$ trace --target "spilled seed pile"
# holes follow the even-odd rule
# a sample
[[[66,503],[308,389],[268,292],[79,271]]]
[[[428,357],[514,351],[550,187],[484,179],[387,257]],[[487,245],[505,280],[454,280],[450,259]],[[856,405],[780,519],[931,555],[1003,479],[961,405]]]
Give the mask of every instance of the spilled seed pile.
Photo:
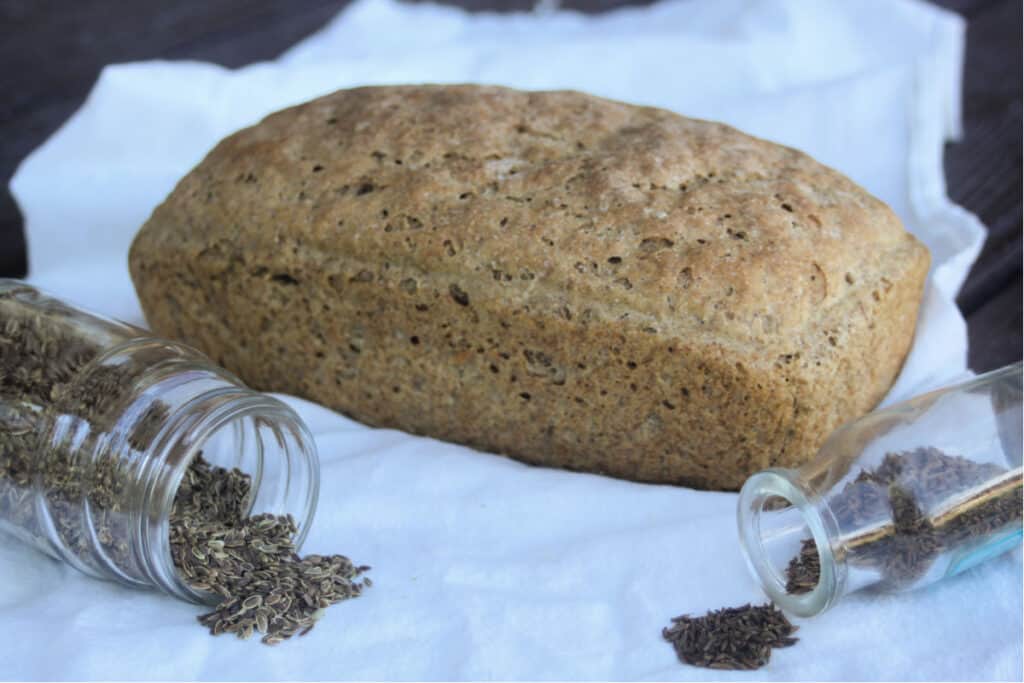
[[[864,470],[828,501],[842,530],[860,531],[844,541],[842,550],[849,567],[878,572],[880,585],[890,588],[906,588],[924,576],[940,555],[973,545],[1012,526],[1020,527],[1022,516],[1022,482],[1020,469],[1011,471],[992,463],[979,463],[962,457],[948,455],[935,448],[919,448],[911,451],[887,454],[878,468]],[[787,566],[787,591],[792,594],[809,593],[818,583],[820,569],[817,548],[812,539],[804,539],[800,550]]]
[[[170,540],[173,560],[181,576],[195,589],[215,594],[221,598],[213,611],[198,618],[214,635],[231,632],[244,639],[260,632],[264,644],[275,644],[290,637],[308,633],[330,605],[358,596],[371,584],[370,578],[356,579],[370,567],[356,566],[342,555],[298,557],[292,539],[297,528],[292,517],[264,514],[246,517],[244,513],[250,491],[250,477],[242,472],[212,466],[199,456],[191,464],[176,495],[171,520]]]
[[[682,616],[672,619],[672,625],[663,630],[663,638],[672,644],[681,662],[696,666],[715,669],[754,670],[768,663],[773,648],[789,647],[799,640],[791,635],[798,629],[771,603],[760,606],[747,605],[739,607],[714,610],[701,617]]]

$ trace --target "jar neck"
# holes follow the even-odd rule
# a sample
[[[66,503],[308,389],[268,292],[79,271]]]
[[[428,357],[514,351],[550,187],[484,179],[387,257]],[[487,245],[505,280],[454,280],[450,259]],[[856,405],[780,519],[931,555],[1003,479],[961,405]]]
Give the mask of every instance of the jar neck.
[[[129,382],[104,413],[86,419],[74,415],[74,392],[57,407],[48,451],[72,453],[80,471],[88,472],[81,496],[81,525],[89,530],[87,551],[70,552],[80,569],[84,559],[88,572],[138,586],[153,587],[185,600],[209,603],[216,597],[193,589],[176,571],[170,548],[170,525],[175,496],[189,465],[200,454],[213,466],[240,469],[252,478],[248,511],[291,514],[297,523],[296,545],[300,546],[309,529],[317,501],[319,474],[313,439],[300,419],[287,405],[270,396],[255,392],[190,348],[161,340],[137,339],[106,352],[83,371],[79,388],[91,391],[90,380],[128,368]],[[95,438],[82,439],[82,423],[86,421]]]
[[[773,468],[758,473],[749,478],[741,490],[738,502],[738,530],[743,552],[749,567],[773,602],[783,610],[801,617],[814,616],[830,608],[848,591],[847,568],[839,541],[840,533],[835,518],[821,493],[813,489],[795,469]],[[797,576],[801,578],[800,586],[795,586]]]

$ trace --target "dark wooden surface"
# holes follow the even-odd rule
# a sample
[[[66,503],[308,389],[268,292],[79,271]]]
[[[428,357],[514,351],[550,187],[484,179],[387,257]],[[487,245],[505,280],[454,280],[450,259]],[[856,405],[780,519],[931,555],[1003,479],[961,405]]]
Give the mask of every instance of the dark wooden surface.
[[[22,276],[26,267],[20,214],[6,186],[20,160],[49,136],[82,102],[104,64],[157,58],[205,60],[233,67],[274,57],[321,26],[347,3],[343,0],[186,0],[170,3],[124,0],[0,0],[0,140],[0,179],[0,276]],[[981,372],[1022,358],[1021,216],[1022,176],[1022,53],[1020,0],[937,0],[965,17],[969,25],[964,94],[965,134],[962,141],[947,147],[945,163],[950,197],[979,216],[989,229],[986,245],[957,301],[969,323],[971,367]],[[524,10],[533,6],[532,0],[457,0],[451,3],[470,9]],[[647,0],[564,0],[562,6],[596,13],[623,4],[648,4]]]

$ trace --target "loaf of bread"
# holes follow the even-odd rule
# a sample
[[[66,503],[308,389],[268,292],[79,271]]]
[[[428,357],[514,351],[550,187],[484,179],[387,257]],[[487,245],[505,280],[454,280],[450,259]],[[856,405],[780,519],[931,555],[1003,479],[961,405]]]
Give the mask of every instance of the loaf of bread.
[[[639,480],[735,490],[751,472],[769,466],[795,466],[810,459],[832,428],[871,409],[893,382],[911,343],[929,259],[925,248],[904,230],[891,210],[854,183],[798,151],[748,136],[728,126],[572,92],[531,92],[469,85],[361,88],[341,91],[277,113],[225,139],[179,183],[139,232],[130,252],[130,270],[149,322],[156,332],[194,344],[257,389],[291,393],[320,402],[369,425],[402,429],[545,465]]]

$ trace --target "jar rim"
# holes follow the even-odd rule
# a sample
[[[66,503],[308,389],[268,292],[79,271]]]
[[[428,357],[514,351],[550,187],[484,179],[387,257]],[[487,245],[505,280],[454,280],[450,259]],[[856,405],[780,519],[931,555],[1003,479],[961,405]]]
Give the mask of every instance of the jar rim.
[[[742,551],[749,570],[775,604],[784,610],[800,617],[816,616],[831,607],[842,593],[845,573],[836,560],[830,539],[836,536],[836,524],[826,506],[816,504],[799,483],[793,471],[781,468],[771,468],[757,473],[747,480],[741,490],[737,504],[737,522]],[[819,578],[813,589],[806,593],[790,593],[769,558],[763,544],[764,539],[761,530],[761,516],[767,500],[773,497],[781,497],[798,511],[810,533],[818,554],[819,564]]]

